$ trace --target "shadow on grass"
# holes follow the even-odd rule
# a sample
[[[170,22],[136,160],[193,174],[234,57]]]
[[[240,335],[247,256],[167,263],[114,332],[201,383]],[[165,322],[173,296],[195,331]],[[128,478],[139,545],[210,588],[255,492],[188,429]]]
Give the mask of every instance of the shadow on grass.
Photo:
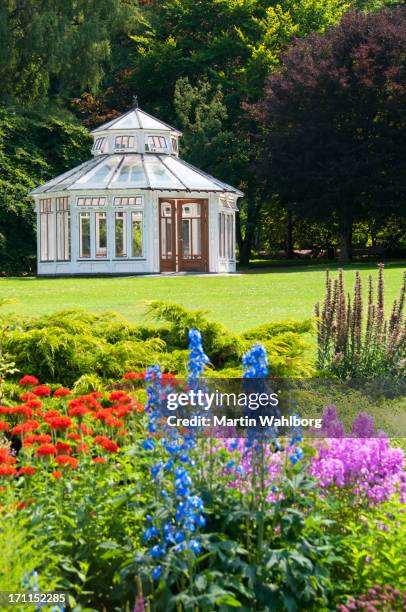
[[[377,270],[379,261],[367,262],[353,262],[347,265],[342,265],[335,261],[323,262],[288,260],[283,261],[277,260],[259,260],[253,262],[247,266],[237,266],[237,272],[247,274],[280,273],[288,273],[324,271],[328,270],[332,271],[336,271],[340,269],[347,270],[361,270],[372,271]],[[384,261],[385,269],[404,269],[406,266],[406,260],[398,260],[394,261]]]

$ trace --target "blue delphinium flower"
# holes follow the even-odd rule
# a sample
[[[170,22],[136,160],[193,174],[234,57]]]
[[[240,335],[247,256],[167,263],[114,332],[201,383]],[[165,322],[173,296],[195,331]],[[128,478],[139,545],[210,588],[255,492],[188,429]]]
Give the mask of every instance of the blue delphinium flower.
[[[191,539],[189,542],[189,547],[191,551],[195,554],[198,554],[201,550],[201,542],[197,539]]]
[[[209,357],[205,354],[202,343],[202,337],[199,330],[192,328],[189,332],[188,336],[189,338],[189,343],[188,347],[190,351],[189,355],[188,370],[188,376],[189,374],[188,382],[190,382],[198,379],[200,375],[204,372],[205,367],[209,362]]]
[[[257,343],[243,356],[242,361],[244,369],[243,378],[252,378],[257,379],[266,378],[269,372],[268,367],[268,361],[265,348],[261,344]]]
[[[160,493],[168,507],[173,507],[173,517],[162,524],[157,518],[147,516],[148,526],[143,535],[144,541],[152,542],[147,554],[149,561],[162,560],[170,550],[181,553],[198,555],[201,549],[201,541],[194,535],[197,530],[205,525],[204,506],[201,497],[193,494],[193,483],[189,468],[194,465],[190,452],[197,443],[193,435],[180,435],[175,428],[163,429],[164,435],[157,442],[149,436],[142,444],[144,451],[160,451],[160,459],[155,461],[150,468],[150,474],[156,485],[160,485]],[[156,433],[161,412],[161,404],[169,387],[162,388],[161,371],[158,365],[147,369],[145,378],[148,382],[146,412],[149,418],[148,429],[149,434]],[[190,358],[188,368],[188,386],[197,388],[198,380],[209,360],[203,349],[200,332],[193,328],[189,333]],[[156,565],[152,572],[152,579],[158,580],[162,572],[161,565]]]

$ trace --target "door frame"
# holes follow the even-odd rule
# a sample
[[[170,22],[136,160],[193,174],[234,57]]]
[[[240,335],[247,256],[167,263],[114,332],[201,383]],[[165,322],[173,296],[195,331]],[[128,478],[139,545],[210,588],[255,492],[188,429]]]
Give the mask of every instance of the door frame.
[[[158,202],[159,245],[159,256],[160,272],[176,272],[185,271],[208,272],[209,266],[209,254],[208,250],[209,246],[208,233],[208,213],[209,207],[207,198],[169,198],[159,197]],[[189,260],[183,259],[180,255],[182,252],[182,237],[180,228],[182,224],[182,204],[201,203],[201,259],[197,261],[201,264],[196,268],[196,260]],[[166,202],[172,206],[172,239],[175,249],[173,256],[170,260],[162,259],[162,237],[161,218],[161,204]]]

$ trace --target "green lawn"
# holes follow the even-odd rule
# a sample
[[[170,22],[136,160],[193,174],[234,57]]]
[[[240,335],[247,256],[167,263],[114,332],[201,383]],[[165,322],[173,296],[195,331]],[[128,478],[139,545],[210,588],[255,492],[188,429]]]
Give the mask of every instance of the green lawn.
[[[151,277],[46,279],[26,278],[0,278],[0,298],[10,298],[16,301],[4,307],[8,311],[26,315],[38,315],[68,308],[82,308],[97,312],[108,310],[118,311],[131,321],[139,322],[144,318],[145,302],[155,299],[177,302],[191,308],[202,308],[208,310],[212,318],[222,322],[232,329],[238,331],[263,322],[287,319],[302,319],[312,315],[314,302],[323,298],[326,265],[317,265],[252,270],[239,275],[223,277],[219,276]],[[385,284],[386,306],[389,311],[391,301],[398,295],[402,278],[402,272],[406,270],[406,263],[387,263],[385,273]],[[345,278],[348,289],[352,288],[355,269],[360,269],[364,282],[371,271],[376,279],[376,264],[358,264],[345,268]],[[330,270],[337,270],[336,266],[330,265]]]

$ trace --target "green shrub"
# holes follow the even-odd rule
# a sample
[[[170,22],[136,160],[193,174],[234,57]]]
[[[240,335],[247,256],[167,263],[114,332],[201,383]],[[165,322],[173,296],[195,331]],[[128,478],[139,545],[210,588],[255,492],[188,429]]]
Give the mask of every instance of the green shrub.
[[[270,373],[275,376],[298,376],[309,372],[309,362],[305,357],[307,346],[302,337],[311,330],[311,321],[299,322],[289,321],[260,326],[240,335],[231,332],[222,325],[207,318],[204,310],[190,311],[180,305],[155,301],[148,306],[148,316],[156,321],[156,325],[133,325],[116,312],[93,313],[76,309],[65,310],[36,318],[3,317],[1,349],[22,373],[34,372],[43,381],[71,385],[83,376],[96,375],[108,380],[117,380],[127,370],[142,370],[154,363],[160,363],[163,370],[186,376],[187,362],[188,330],[193,327],[199,328],[202,334],[205,351],[209,355],[214,375],[239,377],[241,373],[241,356],[255,342],[262,342],[266,347],[270,362]]]
[[[338,576],[342,582],[341,587],[347,595],[356,595],[361,594],[376,584],[389,584],[401,590],[406,590],[406,559],[404,553],[404,536],[406,528],[406,516],[403,504],[394,500],[366,510],[361,516],[347,521],[342,525],[340,544],[340,553],[345,561],[341,568]]]
[[[259,338],[266,339],[270,339],[276,336],[290,332],[298,334],[303,334],[312,332],[315,327],[311,319],[301,321],[294,321],[290,320],[265,324],[252,328],[241,334],[242,338],[246,340],[258,340]]]

